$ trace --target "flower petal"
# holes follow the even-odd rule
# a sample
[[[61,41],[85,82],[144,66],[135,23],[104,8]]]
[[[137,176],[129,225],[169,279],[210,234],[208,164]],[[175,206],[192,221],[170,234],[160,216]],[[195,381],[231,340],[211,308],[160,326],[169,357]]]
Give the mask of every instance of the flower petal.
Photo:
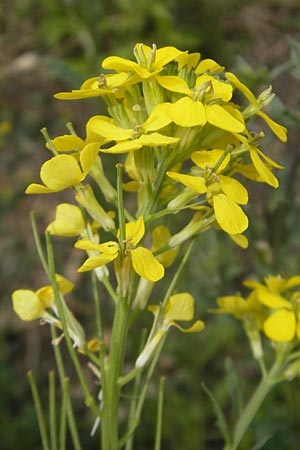
[[[40,176],[45,185],[51,189],[55,192],[77,185],[85,176],[82,172],[75,158],[69,155],[61,154],[54,157],[44,163],[41,168]]]
[[[271,171],[267,166],[260,158],[255,148],[251,147],[250,150],[250,154],[252,162],[260,176],[262,181],[263,181],[272,186],[276,188],[280,185],[277,179]]]
[[[25,321],[29,321],[41,318],[45,310],[42,303],[36,293],[31,290],[21,289],[13,292],[12,297],[13,304],[13,308],[15,312],[21,319]]]
[[[137,274],[151,282],[155,282],[162,278],[163,278],[165,271],[163,265],[159,263],[159,262],[154,256],[151,251],[143,247],[139,247],[131,251],[132,263],[134,269]]]
[[[196,192],[200,194],[207,192],[207,188],[206,183],[204,178],[190,175],[180,174],[176,172],[168,172],[170,171],[166,172],[166,173],[168,177],[183,184]]]
[[[48,225],[47,229],[52,235],[69,237],[76,236],[80,235],[85,230],[86,226],[81,210],[78,206],[70,204],[64,203],[57,206],[55,220]]]
[[[209,123],[217,127],[230,132],[234,132],[238,133],[242,132],[245,128],[244,123],[234,117],[227,110],[221,106],[217,104],[213,104],[211,105],[205,105],[206,116]]]
[[[241,204],[247,204],[248,200],[248,192],[246,188],[237,180],[233,178],[228,176],[220,175],[220,185],[222,190],[228,198],[229,198],[236,203]]]
[[[184,321],[188,321],[193,319],[194,315],[194,298],[190,293],[184,292],[183,293],[179,293],[171,296],[168,301],[165,314],[165,318],[170,322],[175,320]]]
[[[203,105],[200,101],[195,101],[188,97],[183,97],[175,103],[170,104],[167,110],[167,113],[174,123],[180,126],[184,127],[201,126],[206,123],[206,116],[205,109]]]
[[[293,312],[285,310],[280,310],[271,315],[264,323],[263,327],[266,335],[272,340],[276,342],[288,342],[292,341],[295,336],[296,328],[296,322],[295,315]]]
[[[216,219],[220,227],[226,232],[231,235],[240,234],[247,229],[248,225],[248,218],[240,207],[233,201],[227,197],[223,194],[218,194],[213,196],[213,205],[215,213]]]
[[[126,239],[130,244],[134,246],[138,244],[144,235],[145,233],[145,228],[144,221],[142,216],[140,216],[137,221],[133,222],[130,222],[126,223],[125,227],[125,231]]]

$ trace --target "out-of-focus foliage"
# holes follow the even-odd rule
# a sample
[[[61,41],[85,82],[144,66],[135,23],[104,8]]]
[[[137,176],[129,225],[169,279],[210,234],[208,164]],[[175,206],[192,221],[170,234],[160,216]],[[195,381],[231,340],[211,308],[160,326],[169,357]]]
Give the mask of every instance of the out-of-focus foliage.
[[[36,254],[28,218],[30,209],[37,211],[41,232],[52,219],[55,204],[69,199],[65,193],[49,197],[25,197],[24,189],[34,179],[47,154],[39,129],[46,125],[51,136],[63,134],[66,122],[71,120],[79,131],[88,116],[101,113],[102,104],[97,100],[65,102],[52,99],[54,92],[78,88],[83,79],[99,74],[99,62],[109,54],[128,56],[136,42],[155,43],[159,46],[174,45],[183,50],[200,51],[204,57],[210,57],[231,68],[257,93],[271,83],[278,98],[271,115],[289,128],[289,140],[287,146],[270,141],[266,143],[274,158],[284,162],[285,170],[280,173],[281,186],[276,192],[264,186],[252,192],[251,226],[249,230],[250,248],[246,251],[234,247],[228,239],[212,233],[204,235],[201,252],[195,254],[182,279],[181,291],[188,288],[198,301],[198,309],[202,314],[214,305],[215,297],[240,289],[240,280],[251,276],[255,272],[259,275],[281,272],[284,277],[300,271],[300,235],[299,231],[300,207],[300,157],[299,136],[300,114],[300,3],[296,0],[256,0],[252,1],[234,0],[165,0],[4,0],[0,6],[0,43],[1,61],[0,84],[0,178],[1,192],[0,249],[1,253],[0,354],[0,421],[2,450],[17,450],[25,448],[40,449],[39,438],[31,399],[25,376],[27,369],[39,370],[41,383],[46,383],[48,370],[53,369],[48,333],[37,326],[22,323],[11,314],[10,292],[18,285],[35,289],[46,281]],[[211,404],[200,384],[204,381],[225,407],[229,418],[234,412],[228,389],[228,379],[234,380],[230,363],[224,364],[226,355],[231,358],[245,386],[251,386],[258,372],[250,360],[249,350],[241,344],[241,331],[230,319],[207,316],[207,330],[203,336],[183,336],[179,341],[174,330],[159,368],[167,377],[163,448],[195,450],[220,448],[220,441]],[[298,450],[300,396],[296,380],[274,395],[264,406],[256,421],[253,434],[246,438],[240,450],[251,448],[251,442],[267,435],[273,436],[265,445],[265,450]],[[77,253],[71,250],[63,251],[63,239],[60,243],[61,260],[57,263],[64,266],[64,274],[79,286],[74,301],[77,314],[83,319],[88,316],[88,304],[79,299],[85,288],[84,281],[75,271],[80,264]],[[139,434],[138,448],[146,450],[152,448],[153,412],[156,406],[151,399],[155,389],[153,385],[144,415],[145,425]],[[82,428],[88,429],[88,416],[79,408],[77,413],[82,415]],[[93,449],[88,437],[84,449]]]

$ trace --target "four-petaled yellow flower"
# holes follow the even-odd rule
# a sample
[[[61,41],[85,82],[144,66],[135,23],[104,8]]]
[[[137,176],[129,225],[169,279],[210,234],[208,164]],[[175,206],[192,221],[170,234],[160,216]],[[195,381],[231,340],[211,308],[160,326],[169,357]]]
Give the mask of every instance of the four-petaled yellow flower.
[[[79,272],[89,271],[106,264],[118,258],[121,251],[121,245],[125,245],[125,254],[130,255],[131,260],[134,271],[143,278],[153,282],[156,282],[164,276],[164,266],[155,258],[150,250],[144,247],[137,245],[145,235],[145,227],[142,215],[136,222],[130,222],[125,225],[125,231],[126,237],[124,242],[119,243],[115,241],[111,241],[101,244],[96,244],[91,241],[86,239],[80,240],[75,244],[75,247],[85,250],[99,252],[99,255],[89,257],[78,270]]]
[[[202,331],[205,327],[204,321],[198,320],[195,322],[188,328],[184,328],[177,323],[179,321],[191,321],[194,316],[194,299],[191,294],[184,292],[170,296],[164,312],[157,328],[153,330],[150,333],[149,337],[144,349],[137,359],[135,364],[136,368],[142,368],[149,360],[160,342],[171,326],[173,326],[186,333],[192,333]],[[160,307],[156,305],[150,305],[148,309],[153,312],[154,316],[160,315]]]
[[[203,171],[198,175],[189,175],[172,172],[167,172],[167,175],[174,180],[180,182],[193,191],[198,194],[206,194],[208,202],[212,204],[217,222],[220,228],[231,235],[236,235],[245,231],[248,226],[248,219],[239,205],[248,203],[248,193],[244,186],[238,181],[232,177],[221,174],[222,170],[226,167],[230,160],[229,154],[225,154],[223,150],[215,149],[208,151],[197,151],[192,154],[192,161]]]
[[[276,342],[291,342],[296,336],[300,341],[300,293],[292,289],[300,285],[300,276],[294,276],[286,280],[280,276],[271,276],[264,278],[265,284],[249,281],[245,282],[245,285],[252,288],[259,301],[269,310],[268,318],[264,321],[263,328],[266,335],[272,340]]]
[[[107,142],[112,141],[116,141],[116,144],[108,148],[101,148],[101,152],[106,153],[114,153],[119,154],[137,150],[143,147],[156,147],[167,146],[178,142],[180,138],[166,136],[156,131],[170,124],[171,120],[165,113],[163,105],[157,105],[145,122],[141,124],[137,124],[133,119],[131,128],[122,128],[111,122],[102,119],[96,116],[90,119],[88,126],[88,129],[94,133],[106,139]]]

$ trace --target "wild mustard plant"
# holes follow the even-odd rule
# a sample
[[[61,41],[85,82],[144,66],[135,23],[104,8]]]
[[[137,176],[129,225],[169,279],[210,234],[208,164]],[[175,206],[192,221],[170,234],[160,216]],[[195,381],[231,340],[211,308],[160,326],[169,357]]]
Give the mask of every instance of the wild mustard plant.
[[[280,140],[286,142],[286,129],[272,120],[263,110],[274,96],[269,88],[256,97],[237,77],[211,59],[201,59],[200,54],[181,51],[173,47],[157,48],[138,43],[134,49],[135,61],[112,55],[103,61],[101,74],[85,81],[80,89],[56,94],[57,99],[68,100],[101,97],[106,104],[108,115],[93,116],[86,122],[86,136],[80,137],[69,123],[68,134],[52,138],[43,130],[47,148],[53,155],[42,166],[40,172],[41,183],[31,183],[26,190],[26,194],[48,194],[70,189],[74,192],[74,204],[63,203],[57,206],[55,217],[46,230],[47,256],[44,252],[33,222],[39,253],[51,285],[34,292],[23,288],[13,293],[13,308],[22,320],[39,320],[50,323],[55,354],[64,394],[61,417],[68,422],[74,448],[81,449],[67,386],[64,380],[65,372],[60,352],[60,340],[64,336],[82,388],[86,404],[96,417],[93,433],[100,429],[102,450],[132,449],[148,386],[170,327],[175,327],[184,332],[201,332],[204,328],[204,322],[194,317],[194,299],[189,292],[180,292],[179,278],[198,236],[212,227],[225,233],[237,244],[244,248],[249,245],[244,233],[248,226],[248,216],[243,208],[248,204],[247,180],[279,186],[272,169],[282,167],[259,149],[264,136],[262,132],[250,130],[253,115],[263,120]],[[88,336],[71,311],[71,304],[63,299],[72,284],[56,273],[51,240],[53,235],[73,238],[75,247],[87,256],[77,271],[91,272],[95,309],[95,336]],[[283,317],[291,322],[296,320],[288,299],[278,303],[278,309],[268,322],[262,322],[270,305],[258,298],[254,305],[239,297],[235,301],[237,316],[247,323],[248,337],[259,324],[265,323],[265,332],[273,337],[275,322]],[[132,370],[125,369],[125,356],[129,336],[134,333],[134,322],[139,315],[147,314],[146,307],[154,314],[154,320],[147,337],[140,336],[140,353],[126,363]],[[44,448],[55,448],[57,434],[53,419],[49,437],[40,412],[39,418]],[[100,392],[92,392],[85,379],[81,364],[88,364],[100,384]],[[109,298],[114,309],[113,323],[108,325],[103,315],[103,305]],[[111,155],[119,155],[115,176],[110,179],[104,167],[108,167]],[[120,403],[128,410],[128,425],[119,424]],[[123,387],[133,382],[131,401],[121,398]],[[155,449],[160,449],[161,407],[156,428]],[[240,91],[245,98],[245,104],[235,103],[234,90]],[[104,337],[104,324],[112,327],[109,342]],[[174,217],[183,214],[185,225],[180,229]],[[152,292],[158,281],[166,278],[163,289]],[[34,382],[31,376],[35,402],[39,405]],[[63,430],[59,435],[63,449],[65,434]],[[85,362],[78,358],[78,351],[86,356]],[[221,312],[227,310],[221,299]],[[263,357],[256,349],[257,359]],[[99,202],[99,190],[104,200]],[[185,328],[180,322],[190,322]]]

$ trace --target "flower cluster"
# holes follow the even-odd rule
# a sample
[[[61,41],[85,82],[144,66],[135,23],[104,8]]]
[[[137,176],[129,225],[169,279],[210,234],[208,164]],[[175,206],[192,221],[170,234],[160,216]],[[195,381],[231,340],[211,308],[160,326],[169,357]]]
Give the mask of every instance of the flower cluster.
[[[244,282],[245,286],[251,289],[250,293],[245,299],[241,295],[227,296],[218,298],[217,302],[219,306],[218,312],[231,314],[240,320],[244,321],[251,320],[256,323],[258,329],[262,330],[269,339],[274,342],[292,342],[295,340],[300,340],[300,293],[299,289],[300,283],[300,276],[296,276],[286,279],[279,276],[273,276],[265,277],[263,283],[250,280]]]
[[[286,142],[286,128],[274,122],[262,109],[274,98],[271,89],[267,89],[257,97],[233,74],[211,59],[202,59],[199,53],[189,53],[170,46],[159,49],[136,43],[134,50],[135,61],[112,55],[103,61],[100,75],[86,80],[79,89],[55,94],[56,99],[73,100],[101,96],[107,106],[108,115],[93,116],[87,121],[85,137],[78,136],[72,126],[68,125],[69,133],[51,139],[45,131],[46,147],[53,155],[42,166],[40,172],[41,183],[31,183],[26,190],[27,195],[53,193],[69,188],[73,190],[77,204],[58,204],[55,220],[47,228],[51,235],[78,237],[75,247],[87,252],[88,258],[79,269],[80,272],[94,270],[99,280],[110,284],[109,271],[113,264],[117,287],[115,293],[126,298],[132,309],[145,307],[154,283],[164,277],[167,268],[172,265],[182,243],[213,226],[224,231],[239,245],[244,248],[249,244],[243,233],[248,228],[248,218],[243,208],[248,202],[248,193],[243,180],[250,179],[276,187],[279,183],[272,170],[282,167],[265,154],[259,147],[263,138],[263,132],[252,132],[250,128],[252,115],[260,117],[280,140]],[[116,183],[110,181],[105,168],[111,154],[117,155],[124,171],[119,172]],[[180,231],[168,219],[182,211],[189,220]],[[235,89],[245,97],[245,105],[241,106],[234,101]],[[272,318],[264,327],[273,335]],[[103,201],[100,205],[96,190],[102,192]],[[123,195],[131,195],[130,200],[123,202]],[[107,234],[102,242],[102,231]],[[23,298],[28,302],[28,292]],[[292,313],[287,309],[286,316]]]

